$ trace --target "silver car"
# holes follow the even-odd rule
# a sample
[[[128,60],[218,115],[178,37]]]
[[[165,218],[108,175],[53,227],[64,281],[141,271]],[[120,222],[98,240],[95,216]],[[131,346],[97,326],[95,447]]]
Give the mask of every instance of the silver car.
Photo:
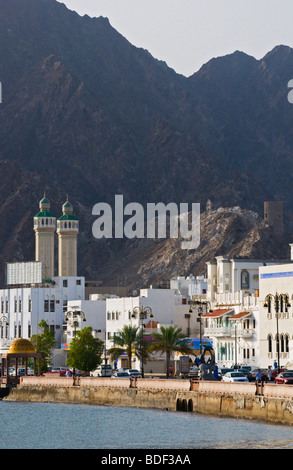
[[[237,371],[233,372],[227,372],[222,378],[223,382],[248,382],[248,378],[243,374],[240,372]]]

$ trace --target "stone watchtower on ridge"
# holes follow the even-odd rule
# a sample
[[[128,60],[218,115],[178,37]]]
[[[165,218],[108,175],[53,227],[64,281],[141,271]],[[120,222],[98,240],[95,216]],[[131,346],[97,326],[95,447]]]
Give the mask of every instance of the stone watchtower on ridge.
[[[280,234],[284,233],[283,207],[283,202],[279,201],[268,201],[264,202],[264,220],[268,225],[272,227],[275,233],[279,233]]]

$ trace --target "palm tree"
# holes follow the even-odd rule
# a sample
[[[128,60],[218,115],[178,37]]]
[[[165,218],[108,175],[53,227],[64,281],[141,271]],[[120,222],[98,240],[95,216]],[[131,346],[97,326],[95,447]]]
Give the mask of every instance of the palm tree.
[[[114,346],[108,351],[111,356],[111,359],[114,360],[118,358],[122,354],[126,352],[128,359],[128,365],[131,369],[131,361],[133,352],[140,360],[143,355],[144,361],[146,357],[145,348],[142,348],[143,336],[142,330],[139,327],[130,325],[125,325],[122,330],[117,333],[114,337]]]
[[[154,352],[161,351],[161,354],[166,353],[166,373],[167,379],[169,376],[169,371],[171,354],[174,352],[177,352],[188,355],[194,355],[194,351],[190,348],[186,342],[186,336],[182,332],[182,328],[177,328],[171,325],[172,326],[165,327],[161,326],[161,332],[157,332],[153,334],[153,342],[148,349],[149,352]]]

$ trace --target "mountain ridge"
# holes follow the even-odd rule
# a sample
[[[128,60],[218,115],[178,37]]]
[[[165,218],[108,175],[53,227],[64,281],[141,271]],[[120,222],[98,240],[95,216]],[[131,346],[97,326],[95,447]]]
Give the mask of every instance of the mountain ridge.
[[[108,18],[81,16],[54,0],[0,0],[2,16],[0,27],[0,79],[3,86],[3,102],[0,106],[0,171],[5,179],[5,187],[17,194],[22,190],[22,196],[19,200],[2,192],[0,203],[0,217],[9,217],[2,231],[1,263],[16,257],[34,259],[34,243],[32,219],[44,190],[58,211],[68,193],[80,220],[79,259],[80,273],[92,279],[109,280],[109,272],[123,267],[123,260],[137,252],[137,241],[119,240],[94,240],[90,229],[94,219],[91,212],[95,203],[102,201],[112,204],[116,194],[123,194],[125,202],[138,202],[144,206],[149,202],[199,202],[204,213],[207,200],[211,200],[215,208],[240,206],[243,210],[254,211],[262,217],[264,200],[284,200],[287,231],[291,230],[293,218],[290,208],[293,203],[293,192],[291,187],[293,139],[291,132],[293,121],[293,109],[287,99],[287,86],[293,66],[293,49],[278,45],[259,60],[240,51],[211,60],[188,78],[178,74],[164,62],[154,58],[147,50],[135,47],[112,27]],[[16,199],[20,205],[19,223],[15,224],[12,216]],[[169,273],[176,267],[176,258],[165,256],[171,262]],[[125,272],[131,270],[140,278],[132,260]],[[165,243],[172,251],[177,249],[166,239]],[[150,244],[146,251],[157,250],[157,245]],[[135,277],[127,275],[125,279],[135,283]],[[209,252],[213,257],[214,249],[212,240]],[[265,246],[260,246],[259,252],[264,253]],[[199,254],[193,254],[199,265]],[[25,246],[21,249],[20,240],[24,240]],[[256,247],[256,233],[252,246]]]

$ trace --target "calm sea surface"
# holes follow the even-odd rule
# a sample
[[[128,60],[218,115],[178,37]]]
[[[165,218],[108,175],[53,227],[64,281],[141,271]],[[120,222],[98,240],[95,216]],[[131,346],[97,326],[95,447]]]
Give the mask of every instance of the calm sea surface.
[[[285,425],[277,425],[241,419],[231,419],[202,416],[195,413],[174,412],[133,408],[128,408],[42,403],[10,402],[0,401],[0,449],[210,449],[236,448],[241,449],[293,449],[293,427]]]

